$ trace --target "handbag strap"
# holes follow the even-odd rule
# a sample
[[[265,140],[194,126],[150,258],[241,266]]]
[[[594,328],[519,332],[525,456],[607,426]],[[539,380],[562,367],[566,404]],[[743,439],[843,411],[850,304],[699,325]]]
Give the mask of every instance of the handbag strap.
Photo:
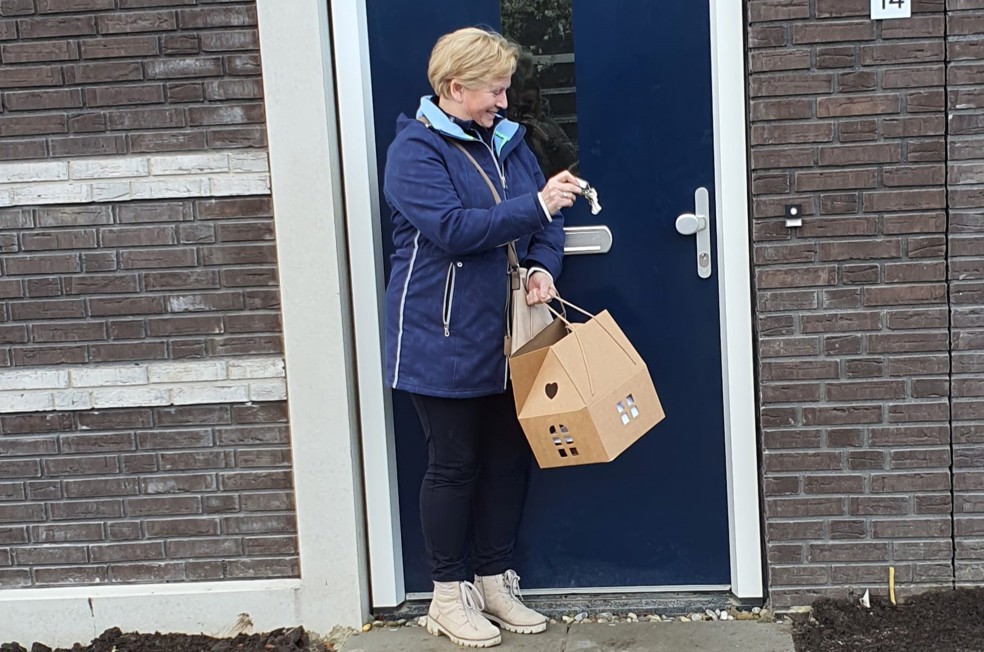
[[[461,143],[446,137],[446,140],[462,152],[472,164],[480,174],[491,192],[497,205],[501,203],[502,199],[490,177],[473,156]],[[507,247],[507,256],[510,269],[515,269],[519,268],[519,263],[514,241],[510,241]],[[431,126],[430,122],[425,116],[421,116],[416,119],[429,128]]]

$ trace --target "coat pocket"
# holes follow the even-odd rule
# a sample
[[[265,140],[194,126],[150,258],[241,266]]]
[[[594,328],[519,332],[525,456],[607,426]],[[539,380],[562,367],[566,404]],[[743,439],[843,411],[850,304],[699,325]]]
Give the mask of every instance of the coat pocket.
[[[442,309],[442,317],[445,337],[450,337],[450,330],[456,278],[456,263],[452,261],[449,265],[446,278],[444,295]]]

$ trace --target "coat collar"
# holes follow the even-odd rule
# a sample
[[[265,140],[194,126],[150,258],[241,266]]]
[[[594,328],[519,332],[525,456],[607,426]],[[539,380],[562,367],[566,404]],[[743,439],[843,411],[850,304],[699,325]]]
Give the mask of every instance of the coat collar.
[[[431,96],[425,96],[421,98],[420,106],[416,114],[417,119],[424,117],[432,128],[446,136],[465,141],[480,141],[477,137],[468,133],[457,123],[450,118],[434,102]],[[502,117],[496,119],[493,131],[493,143],[497,155],[501,157],[506,146],[518,133],[522,138],[521,128],[519,124]]]

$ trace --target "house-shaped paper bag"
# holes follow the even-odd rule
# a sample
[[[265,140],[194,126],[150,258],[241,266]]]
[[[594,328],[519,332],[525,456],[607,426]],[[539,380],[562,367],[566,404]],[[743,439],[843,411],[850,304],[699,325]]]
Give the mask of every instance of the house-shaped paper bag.
[[[541,468],[568,466],[611,461],[665,417],[646,365],[608,312],[604,311],[585,322],[570,324],[558,318],[511,357],[509,361],[513,389],[519,420]]]

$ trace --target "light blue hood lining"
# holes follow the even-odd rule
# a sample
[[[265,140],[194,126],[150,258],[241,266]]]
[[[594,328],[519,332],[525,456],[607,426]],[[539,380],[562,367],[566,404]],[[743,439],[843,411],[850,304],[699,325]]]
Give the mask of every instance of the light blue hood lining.
[[[437,106],[431,100],[430,96],[425,96],[421,98],[420,106],[416,114],[417,118],[424,117],[430,123],[431,127],[447,136],[466,141],[477,141],[477,138],[467,133],[457,124],[453,121]],[[516,134],[519,130],[519,124],[502,117],[496,124],[493,133],[493,143],[497,155],[501,155],[502,150],[505,146]]]

